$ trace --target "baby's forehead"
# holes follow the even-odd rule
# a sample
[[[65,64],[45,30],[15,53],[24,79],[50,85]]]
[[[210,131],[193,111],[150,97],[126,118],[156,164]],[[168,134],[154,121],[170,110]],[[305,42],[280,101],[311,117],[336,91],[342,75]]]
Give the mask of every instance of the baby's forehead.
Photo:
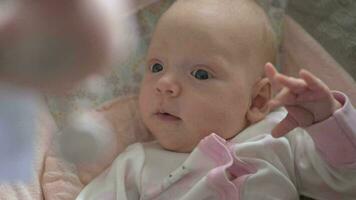
[[[218,51],[223,51],[232,57],[244,59],[260,60],[258,65],[265,61],[274,62],[269,58],[273,56],[274,47],[273,34],[267,30],[269,25],[268,18],[263,9],[253,0],[177,0],[169,10],[163,15],[158,24],[152,43],[162,43],[162,39],[167,43],[172,43],[178,46],[176,40],[189,38],[189,40],[195,42],[199,41],[201,46],[208,48],[214,49],[215,46]]]
[[[251,17],[252,19],[259,19],[255,21],[264,21],[260,19],[265,17],[263,9],[259,6],[255,0],[176,0],[174,4],[168,9],[167,13],[184,14],[180,17],[193,18],[198,18],[201,20],[208,19],[212,17],[220,19],[228,20],[225,22],[234,21],[238,23],[241,22],[251,21]]]
[[[172,28],[176,29],[179,25],[187,27],[192,26],[197,31],[204,31],[208,34],[212,34],[216,33],[216,37],[223,37],[234,42],[245,40],[250,43],[256,42],[260,42],[263,36],[266,31],[266,27],[270,26],[268,18],[263,9],[253,0],[177,0],[169,10],[165,13],[161,19],[161,21],[166,21],[165,25],[169,24]]]

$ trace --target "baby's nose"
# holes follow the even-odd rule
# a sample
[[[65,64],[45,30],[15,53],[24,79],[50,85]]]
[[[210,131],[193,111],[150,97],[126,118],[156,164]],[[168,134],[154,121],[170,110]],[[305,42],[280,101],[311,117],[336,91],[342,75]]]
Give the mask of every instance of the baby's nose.
[[[178,96],[181,90],[181,87],[177,81],[172,78],[174,77],[166,76],[162,76],[158,81],[156,85],[156,93],[160,95],[166,95],[171,97],[175,97]]]

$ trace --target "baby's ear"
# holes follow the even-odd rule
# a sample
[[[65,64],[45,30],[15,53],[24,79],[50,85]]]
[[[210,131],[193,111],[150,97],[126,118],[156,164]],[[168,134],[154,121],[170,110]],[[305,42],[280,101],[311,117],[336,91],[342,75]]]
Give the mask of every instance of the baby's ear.
[[[261,120],[268,114],[270,110],[268,104],[272,96],[272,93],[271,84],[268,79],[269,78],[263,78],[260,80],[254,85],[251,98],[250,106],[249,108],[246,116],[249,123],[252,124],[257,122]]]

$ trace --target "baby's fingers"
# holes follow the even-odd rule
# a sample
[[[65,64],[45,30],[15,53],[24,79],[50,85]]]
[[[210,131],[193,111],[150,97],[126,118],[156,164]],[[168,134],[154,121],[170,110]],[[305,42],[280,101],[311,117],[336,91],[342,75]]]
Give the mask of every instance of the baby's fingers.
[[[281,91],[277,93],[275,97],[268,102],[270,103],[268,103],[271,110],[272,110],[278,107],[283,106],[290,105],[294,105],[296,101],[295,101],[296,99],[295,94],[291,93],[289,89],[285,87]]]
[[[265,73],[267,77],[271,80],[273,80],[275,75],[278,73],[274,66],[272,65],[274,64],[268,63],[265,65]]]
[[[276,74],[276,79],[279,83],[285,87],[289,88],[290,91],[296,94],[302,93],[306,91],[308,89],[307,84],[303,79],[293,78],[295,77],[289,77],[282,74],[278,74],[277,76]]]
[[[304,103],[308,102],[319,101],[321,99],[325,98],[325,93],[323,93],[319,91],[307,90],[309,91],[307,91],[302,94],[297,96],[296,101],[297,102],[299,103],[306,102]]]
[[[276,76],[278,73],[274,66],[272,65],[274,64],[268,63],[265,66],[265,73],[267,77],[271,83],[272,84],[272,88],[276,91],[279,91],[282,87],[278,82],[276,79]]]
[[[290,89],[290,91],[297,94],[297,93],[301,93],[305,91],[307,89],[307,85],[305,81],[303,79],[290,77],[277,72],[277,71],[274,66],[270,63],[267,63],[265,67],[265,73],[272,85],[276,90],[280,90],[282,87],[286,87]]]
[[[329,89],[325,83],[323,82],[318,78],[310,72],[306,70],[302,69],[299,73],[300,77],[305,81],[308,86],[308,88],[315,91],[316,90],[328,91]]]

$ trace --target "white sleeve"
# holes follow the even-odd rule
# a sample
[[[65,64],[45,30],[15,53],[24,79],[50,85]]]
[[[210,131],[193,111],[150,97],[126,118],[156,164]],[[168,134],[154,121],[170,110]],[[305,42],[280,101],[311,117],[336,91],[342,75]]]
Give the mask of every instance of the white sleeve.
[[[296,180],[299,193],[317,199],[356,199],[356,119],[356,112],[346,97],[341,93],[334,93],[335,97],[345,105],[333,114],[330,118],[320,123],[310,126],[304,130],[298,128],[287,135],[291,143],[295,158],[295,166]]]
[[[136,200],[140,199],[140,174],[145,158],[144,150],[141,144],[135,144],[130,146],[116,158],[111,167],[106,170],[87,185],[82,191],[77,198],[77,200],[88,200],[107,199],[130,200]]]

